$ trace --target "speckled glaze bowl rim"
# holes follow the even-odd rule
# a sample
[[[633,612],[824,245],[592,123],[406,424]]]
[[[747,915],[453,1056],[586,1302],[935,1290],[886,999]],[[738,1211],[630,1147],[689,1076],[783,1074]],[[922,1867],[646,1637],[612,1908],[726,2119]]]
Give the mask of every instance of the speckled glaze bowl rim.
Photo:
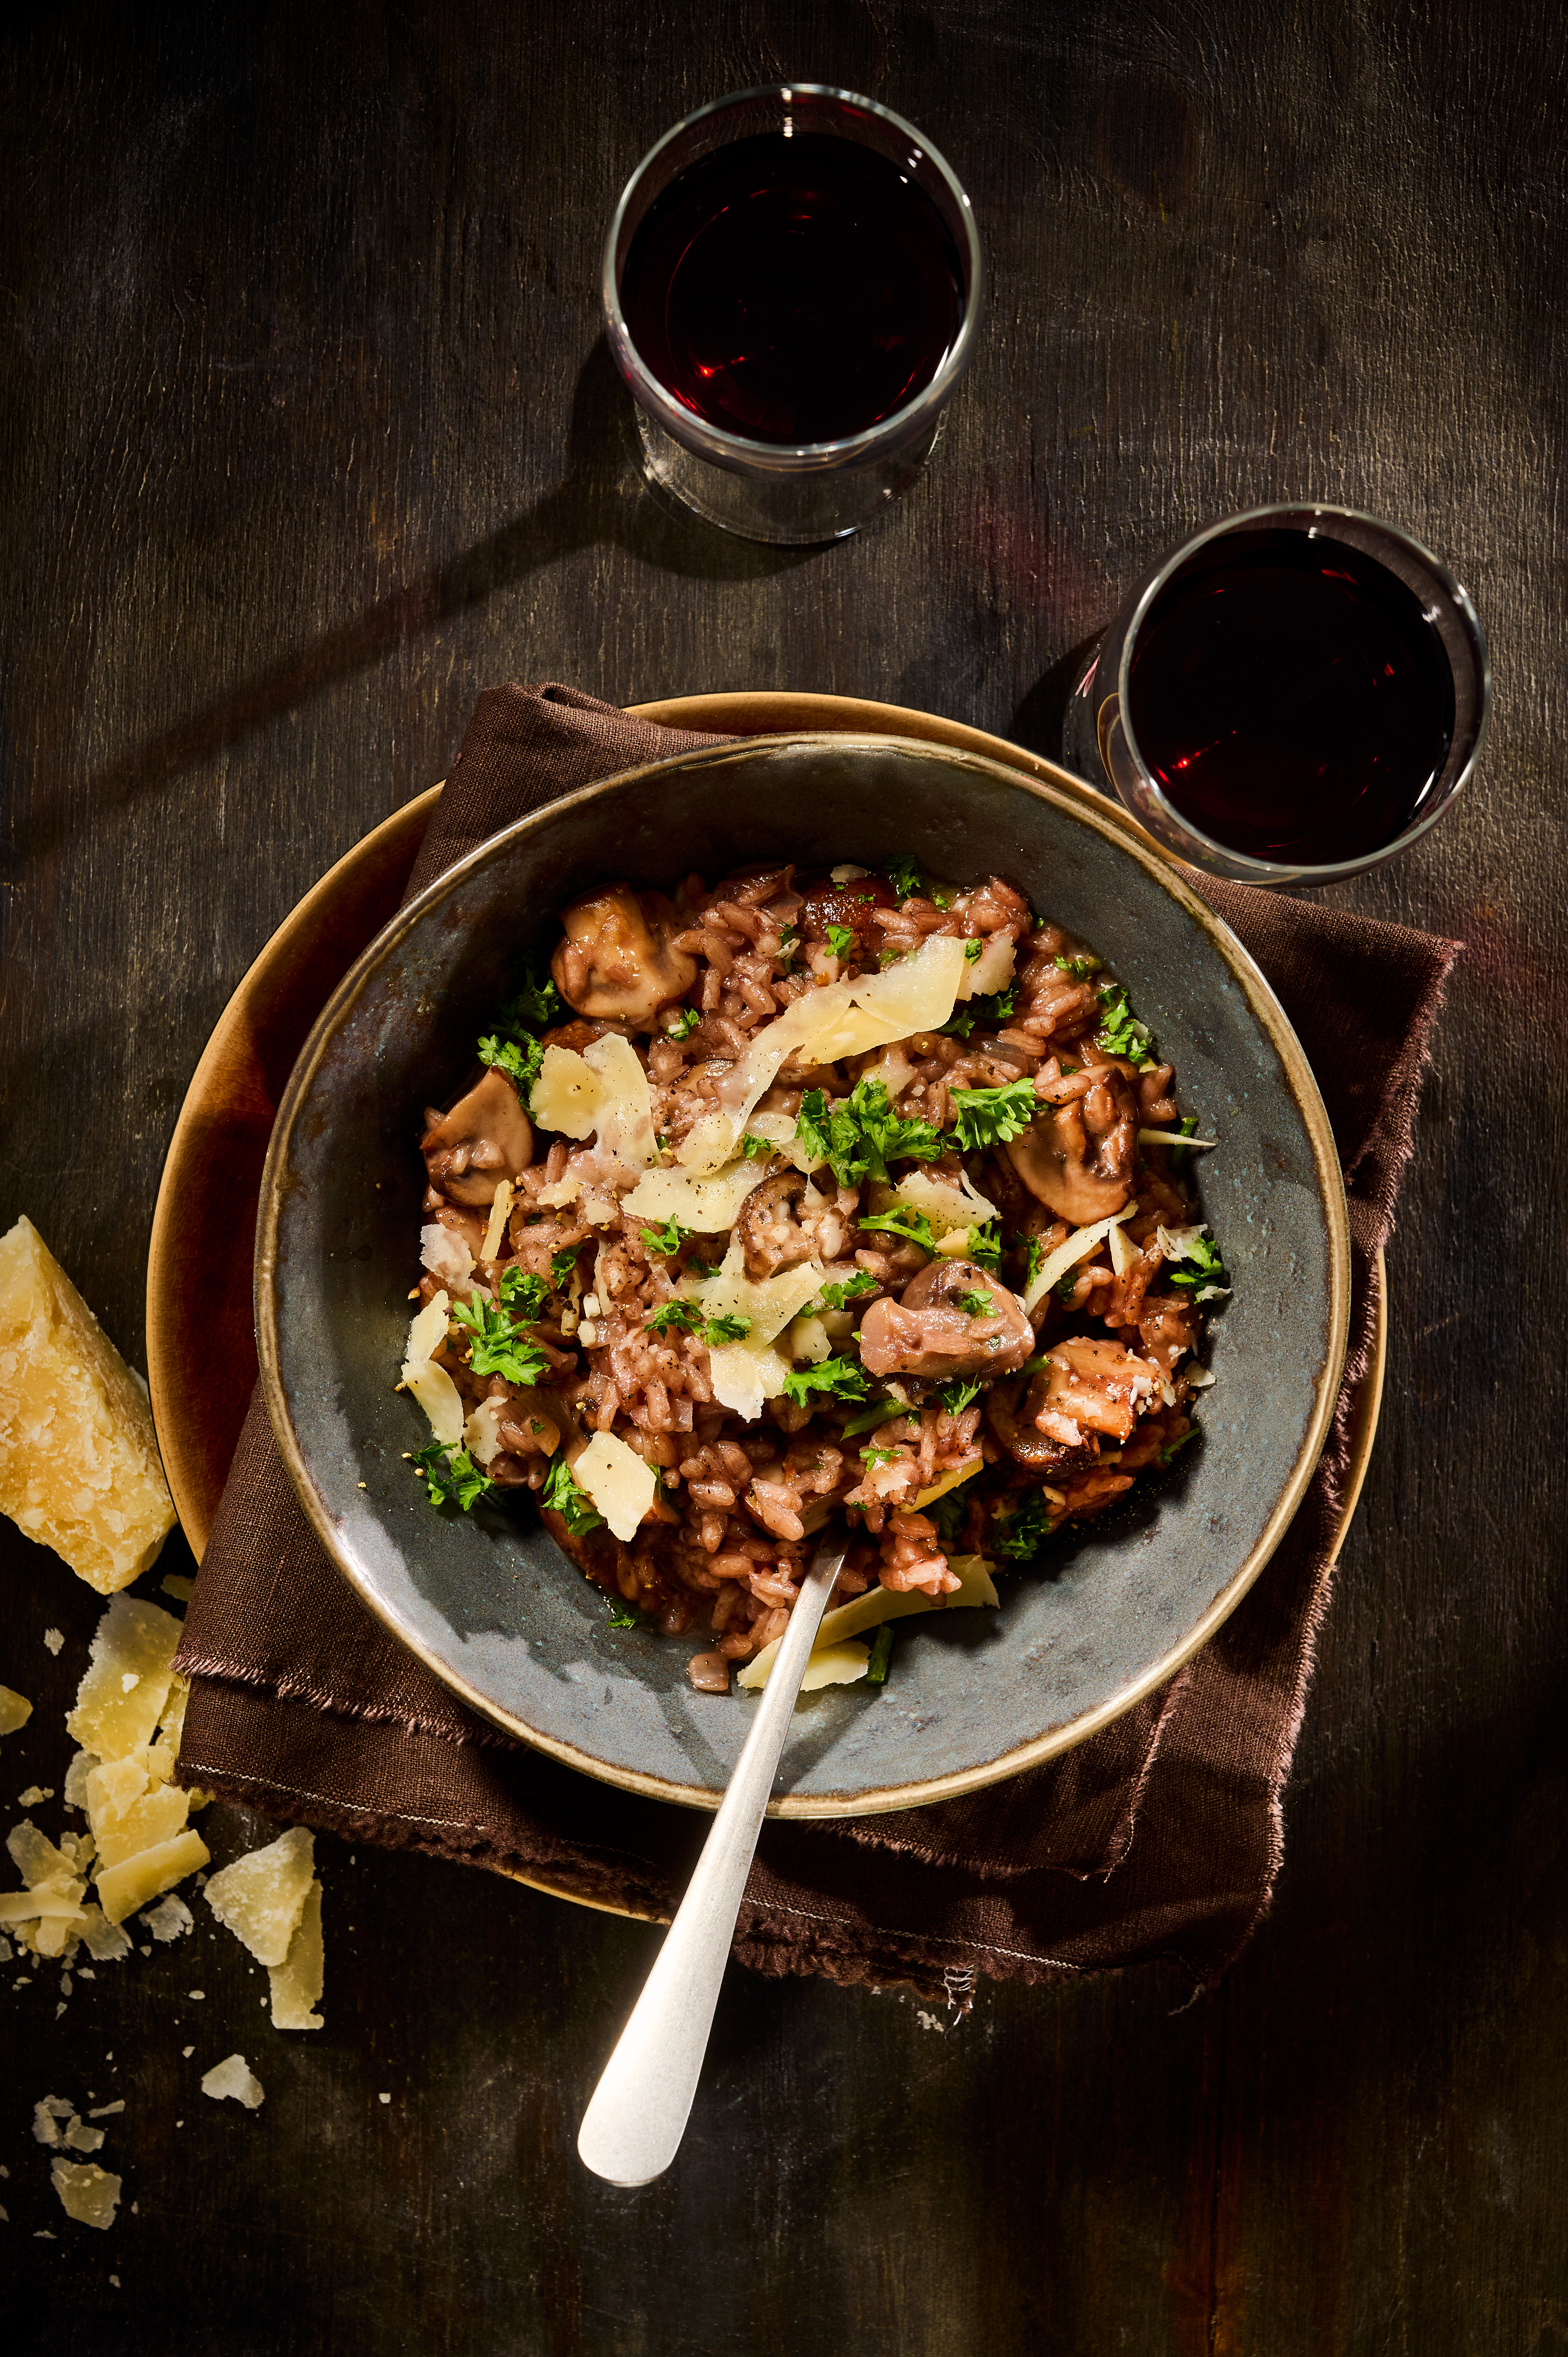
[[[1083,800],[1078,780],[1061,788],[980,754],[920,738],[848,731],[800,731],[715,745],[634,767],[555,798],[478,845],[404,906],[364,950],[323,1007],[295,1062],[272,1128],[258,1204],[253,1278],[255,1329],[263,1390],[279,1454],[317,1538],[360,1599],[392,1634],[478,1715],[570,1768],[646,1797],[698,1809],[715,1809],[723,1793],[614,1765],[515,1717],[442,1660],[375,1587],[341,1538],[289,1415],[281,1372],[274,1278],[290,1140],[323,1058],[340,1028],[411,931],[467,878],[510,846],[549,828],[564,813],[676,772],[797,749],[837,756],[897,751],[992,777],[1094,832],[1134,863],[1198,925],[1240,985],[1250,1009],[1274,1048],[1311,1145],[1327,1234],[1328,1330],[1311,1420],[1292,1469],[1255,1544],[1222,1590],[1167,1651],[1091,1710],[997,1757],[950,1774],[830,1798],[781,1794],[768,1804],[770,1817],[824,1819],[925,1806],[1002,1781],[1069,1749],[1112,1723],[1181,1669],[1235,1609],[1275,1551],[1306,1491],[1331,1428],[1347,1356],[1350,1296],[1349,1230],[1342,1177],[1327,1112],[1301,1044],[1266,979],[1237,937],[1188,886],[1176,864],[1108,805],[1104,814]]]

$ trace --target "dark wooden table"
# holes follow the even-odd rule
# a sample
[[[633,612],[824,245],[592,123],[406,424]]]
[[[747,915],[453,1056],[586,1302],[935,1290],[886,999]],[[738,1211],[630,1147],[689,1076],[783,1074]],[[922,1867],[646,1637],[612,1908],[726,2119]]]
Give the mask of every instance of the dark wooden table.
[[[140,1355],[145,1254],[161,1159],[189,1071],[236,978],[306,886],[371,824],[446,770],[478,690],[504,677],[567,679],[621,701],[738,686],[840,690],[939,710],[1053,752],[1071,667],[1136,571],[1199,519],[1300,491],[1388,513],[1449,555],[1478,599],[1496,656],[1497,716],[1478,787],[1414,854],[1333,898],[1466,941],[1390,1260],[1393,1331],[1382,1436],[1328,1624],[1287,1807],[1287,1856],[1274,1910],[1219,1992],[1188,2007],[1174,1975],[982,1991],[969,2018],[945,2029],[904,1998],[730,1977],[690,2136],[668,2178],[634,2194],[587,2179],[571,2150],[578,2114],[658,1935],[462,1869],[321,1843],[329,1942],[325,2033],[272,2033],[242,1950],[214,1927],[80,1984],[60,2018],[51,1976],[0,1980],[6,2317],[53,2343],[121,2352],[557,2352],[1023,2357],[1023,2352],[1544,2352],[1568,2347],[1568,1739],[1562,1396],[1565,859],[1561,435],[1564,397],[1563,12],[1236,0],[724,5],[684,18],[602,0],[247,9],[38,8],[4,50],[4,1000],[5,1222],[30,1213],[130,1356]],[[875,536],[805,556],[750,548],[664,517],[641,488],[596,306],[598,242],[618,184],[652,135],[706,96],[788,72],[869,91],[928,128],[972,189],[994,273],[986,335],[932,473]],[[55,1784],[97,1599],[5,1523],[1,1676],[39,1705],[3,1753],[5,1792]],[[128,2101],[104,2157],[127,2178],[119,2222],[102,2237],[64,2220],[27,2126],[38,2095]],[[199,2096],[195,2075],[239,2045],[268,2091],[255,2117]],[[220,1857],[260,1834],[213,1816]]]

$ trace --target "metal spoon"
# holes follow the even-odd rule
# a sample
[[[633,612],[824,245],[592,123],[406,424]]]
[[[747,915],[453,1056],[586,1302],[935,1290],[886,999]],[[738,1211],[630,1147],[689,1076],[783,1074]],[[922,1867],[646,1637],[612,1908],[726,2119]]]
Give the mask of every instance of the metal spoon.
[[[586,2168],[613,2184],[646,2184],[670,2166],[678,2149],[693,2100],[739,1907],[798,1693],[847,1543],[841,1534],[815,1555],[789,1620],[751,1727],[680,1908],[583,2118],[576,2148]]]

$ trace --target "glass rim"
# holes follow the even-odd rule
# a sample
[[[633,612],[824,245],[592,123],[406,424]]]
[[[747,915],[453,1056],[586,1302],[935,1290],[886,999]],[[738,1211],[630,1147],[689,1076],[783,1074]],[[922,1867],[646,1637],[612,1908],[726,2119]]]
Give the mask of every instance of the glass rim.
[[[970,198],[940,150],[908,120],[874,100],[838,86],[789,80],[730,91],[682,117],[643,155],[622,188],[604,243],[601,269],[601,296],[614,355],[635,396],[678,440],[701,436],[700,456],[731,455],[747,470],[784,473],[846,465],[909,438],[942,409],[974,356],[984,292],[983,254]],[[650,169],[672,143],[714,115],[750,101],[797,95],[831,100],[868,112],[912,141],[943,182],[958,210],[970,281],[957,335],[929,383],[904,406],[855,435],[832,441],[790,445],[757,441],[709,425],[675,399],[647,366],[630,334],[619,297],[615,254],[627,213]]]
[[[1124,740],[1143,784],[1164,815],[1195,842],[1229,866],[1233,876],[1243,864],[1259,880],[1272,877],[1316,884],[1342,880],[1383,862],[1410,846],[1436,823],[1471,778],[1486,739],[1490,717],[1492,682],[1488,643],[1474,602],[1451,568],[1412,533],[1371,512],[1306,499],[1269,503],[1234,513],[1190,536],[1164,562],[1144,588],[1129,619],[1122,641],[1116,686],[1118,714]],[[1447,594],[1472,641],[1478,672],[1477,713],[1469,751],[1449,787],[1386,845],[1372,855],[1319,865],[1256,857],[1210,835],[1168,801],[1140,748],[1131,716],[1130,692],[1132,659],[1138,637],[1153,606],[1180,567],[1209,542],[1244,529],[1280,523],[1286,518],[1322,519],[1366,526],[1395,542],[1432,572]]]

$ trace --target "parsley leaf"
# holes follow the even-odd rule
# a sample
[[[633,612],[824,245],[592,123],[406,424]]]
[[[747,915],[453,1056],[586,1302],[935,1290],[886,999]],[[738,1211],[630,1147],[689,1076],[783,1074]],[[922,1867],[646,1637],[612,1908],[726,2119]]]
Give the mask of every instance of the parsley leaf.
[[[1045,1247],[1037,1236],[1021,1235],[1016,1239],[1024,1247],[1026,1260],[1025,1290],[1033,1283],[1046,1258]]]
[[[668,1038],[677,1041],[684,1040],[701,1024],[702,1017],[698,1010],[689,1007],[682,1007],[666,1028]]]
[[[878,1289],[878,1281],[867,1270],[857,1270],[850,1278],[841,1283],[825,1283],[818,1298],[806,1314],[815,1314],[823,1308],[833,1310],[843,1309],[851,1300]]]
[[[467,1512],[491,1489],[488,1476],[475,1465],[467,1452],[460,1448],[449,1450],[437,1442],[413,1455],[412,1461],[425,1482],[431,1504],[451,1502]]]
[[[543,1277],[513,1265],[503,1272],[499,1280],[499,1295],[501,1305],[527,1320],[537,1320],[542,1314],[550,1289]]]
[[[672,1216],[661,1228],[653,1228],[644,1225],[639,1229],[642,1239],[650,1252],[662,1257],[673,1257],[693,1232],[682,1226]]]
[[[530,1038],[521,1042],[491,1035],[481,1038],[477,1044],[477,1052],[481,1061],[504,1072],[513,1082],[525,1107],[528,1103],[532,1087],[538,1077],[542,1059],[542,1047],[537,1039]]]
[[[895,1461],[900,1453],[897,1448],[884,1448],[869,1443],[859,1453],[860,1459],[870,1468]]]
[[[564,1457],[561,1456],[553,1460],[541,1494],[543,1503],[562,1514],[570,1536],[581,1536],[603,1525],[604,1519],[576,1482]]]
[[[846,1422],[842,1430],[842,1437],[848,1438],[912,1413],[908,1405],[886,1397]]]
[[[886,1683],[892,1653],[894,1636],[893,1626],[890,1621],[884,1621],[878,1628],[871,1651],[865,1674],[867,1684],[881,1685]]]
[[[842,962],[850,958],[855,947],[856,936],[851,928],[831,923],[825,928],[828,944],[832,954]]]
[[[832,1398],[854,1403],[865,1400],[866,1394],[866,1376],[858,1363],[835,1355],[817,1363],[792,1368],[785,1378],[785,1395],[797,1405],[811,1406],[811,1393],[822,1392]]]
[[[508,1310],[480,1294],[455,1306],[452,1314],[455,1322],[471,1336],[468,1364],[476,1375],[500,1374],[506,1381],[526,1386],[539,1382],[550,1368],[546,1353],[527,1340],[523,1327],[514,1322]]]
[[[1039,1491],[1030,1491],[1012,1512],[993,1524],[991,1539],[992,1551],[998,1556],[1020,1562],[1033,1559],[1044,1540],[1050,1535],[1052,1525],[1048,1502]]]
[[[972,963],[977,963],[983,953],[983,944],[979,939],[972,938],[964,942],[964,954],[966,962]]]
[[[857,1215],[856,1224],[861,1230],[885,1232],[900,1241],[913,1243],[929,1254],[934,1254],[936,1242],[928,1215],[907,1204],[898,1204],[886,1213],[874,1215]]]
[[[1055,965],[1075,981],[1084,981],[1101,968],[1102,961],[1090,952],[1075,958],[1055,957]]]
[[[703,1339],[710,1348],[742,1340],[750,1330],[751,1319],[740,1315],[731,1314],[707,1319],[703,1326]]]
[[[999,1222],[993,1221],[970,1228],[966,1257],[983,1269],[993,1271],[999,1269],[1002,1254],[1002,1247]]]
[[[956,1378],[939,1387],[938,1394],[950,1414],[956,1415],[972,1404],[983,1388],[983,1377]]]
[[[1220,1282],[1227,1274],[1219,1251],[1209,1240],[1200,1235],[1189,1240],[1183,1265],[1170,1271],[1169,1281],[1173,1286],[1184,1289],[1198,1302],[1224,1289]]]
[[[939,1035],[968,1039],[976,1028],[998,1028],[1011,1018],[1015,1010],[1015,985],[1010,983],[1003,991],[993,995],[975,996],[958,1004],[949,1020],[939,1028]]]
[[[977,1150],[1020,1136],[1028,1127],[1037,1103],[1031,1079],[1026,1075],[996,1088],[950,1091],[950,1100],[956,1111],[959,1143],[966,1150]]]
[[[747,1158],[764,1158],[774,1151],[772,1141],[748,1132],[742,1135],[740,1145],[743,1155]]]
[[[888,864],[885,872],[900,905],[905,901],[919,893],[923,880],[923,872],[918,863],[911,857],[903,856]]]
[[[993,1298],[988,1292],[983,1293],[977,1290],[960,1296],[957,1306],[972,1318],[993,1317],[998,1314]]]
[[[941,1134],[929,1122],[900,1117],[892,1110],[885,1083],[865,1078],[856,1084],[849,1098],[830,1107],[822,1090],[809,1091],[801,1100],[795,1135],[819,1163],[830,1162],[841,1185],[854,1185],[867,1178],[887,1180],[889,1160],[897,1159],[937,1160],[945,1149]]]
[[[1158,1462],[1162,1468],[1169,1465],[1175,1457],[1187,1444],[1198,1437],[1199,1428],[1195,1422],[1189,1424],[1187,1430],[1164,1446],[1159,1454]]]
[[[577,1256],[577,1246],[561,1250],[553,1254],[551,1260],[551,1280],[554,1287],[561,1289],[568,1283],[575,1267]]]
[[[521,988],[501,1011],[499,1027],[508,1033],[548,1028],[564,1017],[568,1010],[549,974],[542,980],[530,969]]]
[[[688,1300],[678,1298],[663,1304],[652,1313],[646,1322],[647,1329],[662,1336],[672,1330],[695,1332],[703,1323],[702,1313],[695,1304]]]
[[[1153,1060],[1151,1033],[1133,1014],[1125,987],[1118,985],[1103,987],[1097,993],[1103,1020],[1096,1042],[1106,1054],[1123,1058],[1138,1068]]]
[[[1082,1263],[1074,1265],[1056,1284],[1052,1289],[1058,1300],[1070,1305],[1074,1297],[1079,1277],[1084,1273]]]

